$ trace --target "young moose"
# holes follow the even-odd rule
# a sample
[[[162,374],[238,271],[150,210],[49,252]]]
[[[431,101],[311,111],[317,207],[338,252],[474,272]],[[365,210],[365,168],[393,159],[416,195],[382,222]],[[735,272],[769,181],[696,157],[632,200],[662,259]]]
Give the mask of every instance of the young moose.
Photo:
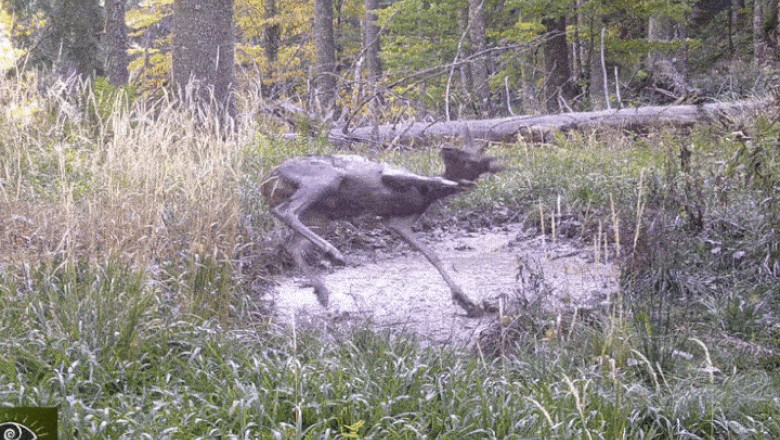
[[[261,192],[272,208],[272,213],[295,232],[285,246],[296,264],[309,279],[321,304],[327,307],[329,292],[322,280],[305,260],[306,251],[312,244],[327,254],[331,259],[340,264],[344,264],[344,257],[333,245],[311,230],[334,220],[355,218],[364,215],[378,216],[388,228],[395,232],[413,248],[421,252],[439,272],[451,290],[453,298],[471,317],[481,316],[484,310],[470,300],[447,272],[437,255],[413,236],[411,226],[434,201],[473,188],[475,180],[482,174],[499,172],[505,168],[495,162],[495,158],[483,155],[481,150],[466,151],[447,147],[440,150],[446,172],[440,177],[421,176],[406,170],[353,155],[312,156],[293,158],[279,165],[261,185]]]

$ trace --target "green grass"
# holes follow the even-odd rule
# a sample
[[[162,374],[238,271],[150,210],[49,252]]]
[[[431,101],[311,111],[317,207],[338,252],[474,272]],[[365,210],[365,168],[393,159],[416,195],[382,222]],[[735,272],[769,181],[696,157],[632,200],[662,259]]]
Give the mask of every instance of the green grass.
[[[659,129],[637,139],[618,132],[562,136],[546,146],[519,144],[491,147],[491,153],[504,158],[510,169],[429,214],[435,222],[454,217],[479,222],[522,221],[552,235],[551,223],[573,225],[574,236],[589,246],[604,241],[603,255],[622,267],[622,289],[613,306],[581,316],[550,316],[528,304],[510,304],[494,326],[501,338],[484,337],[475,352],[422,346],[407,335],[360,330],[345,335],[276,327],[257,297],[256,285],[265,281],[276,256],[259,244],[275,225],[256,189],[264,173],[289,156],[335,150],[322,141],[288,141],[261,134],[264,128],[249,124],[228,140],[163,100],[151,105],[81,90],[89,104],[72,110],[62,98],[36,96],[35,88],[1,78],[0,100],[32,109],[27,117],[5,112],[0,119],[0,406],[59,406],[61,438],[129,439],[258,438],[267,439],[362,438],[771,439],[780,437],[780,292],[778,123],[772,113],[726,126],[707,125],[685,133]],[[357,151],[425,173],[442,171],[435,148],[416,151]],[[739,126],[753,138],[743,143],[728,135]],[[684,147],[693,153],[686,164],[678,156]]]
[[[765,372],[712,371],[702,348],[671,377],[657,371],[651,381],[645,378],[648,368],[642,355],[629,353],[632,343],[618,343],[625,334],[604,339],[585,328],[559,340],[518,346],[515,354],[490,360],[444,348],[423,348],[404,336],[360,331],[334,339],[310,332],[298,333],[249,322],[227,326],[191,315],[180,315],[163,304],[166,292],[158,287],[141,285],[142,274],[125,271],[109,263],[90,273],[83,268],[47,268],[28,275],[29,279],[5,280],[2,285],[4,339],[0,344],[0,399],[7,405],[57,405],[61,412],[61,435],[66,438],[150,438],[320,438],[324,436],[351,438],[677,438],[686,433],[704,438],[773,438],[780,434],[778,396],[779,376]]]

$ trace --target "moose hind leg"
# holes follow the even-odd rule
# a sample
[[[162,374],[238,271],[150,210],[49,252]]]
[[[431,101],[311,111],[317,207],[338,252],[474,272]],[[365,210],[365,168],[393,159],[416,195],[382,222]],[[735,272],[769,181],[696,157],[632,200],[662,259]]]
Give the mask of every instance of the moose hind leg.
[[[331,258],[339,264],[344,264],[344,256],[333,245],[315,233],[301,221],[300,216],[305,214],[306,210],[331,192],[336,190],[341,181],[341,176],[328,176],[329,179],[320,178],[316,185],[308,187],[304,186],[297,190],[289,199],[272,210],[273,214],[280,219],[299,235],[309,240],[310,242],[323,251]]]
[[[308,280],[313,289],[316,296],[320,304],[324,307],[328,307],[330,293],[316,269],[312,268],[306,260],[306,256],[309,250],[311,250],[312,243],[303,236],[295,232],[290,240],[285,245],[285,249],[292,258],[296,266],[304,275]]]

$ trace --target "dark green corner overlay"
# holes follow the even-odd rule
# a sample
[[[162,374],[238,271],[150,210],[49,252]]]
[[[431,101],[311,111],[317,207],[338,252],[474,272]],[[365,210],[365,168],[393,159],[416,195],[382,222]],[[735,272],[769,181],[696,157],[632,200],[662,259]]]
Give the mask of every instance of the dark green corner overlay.
[[[27,407],[0,407],[0,439],[25,440],[57,440],[57,425],[58,421],[57,408]]]

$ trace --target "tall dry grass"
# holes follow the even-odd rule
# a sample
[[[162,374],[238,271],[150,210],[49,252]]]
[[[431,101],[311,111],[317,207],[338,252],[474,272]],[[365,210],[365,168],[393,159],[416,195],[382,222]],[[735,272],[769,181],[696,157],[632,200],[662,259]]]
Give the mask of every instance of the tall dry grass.
[[[131,99],[125,91],[113,89],[104,84],[62,83],[45,84],[35,75],[22,80],[0,77],[0,146],[0,261],[12,264],[44,259],[120,259],[143,265],[190,252],[220,257],[231,255],[239,238],[240,209],[239,176],[242,166],[242,145],[247,145],[244,132],[226,133],[214,119],[204,118],[195,111],[179,108],[165,93],[154,100]]]

